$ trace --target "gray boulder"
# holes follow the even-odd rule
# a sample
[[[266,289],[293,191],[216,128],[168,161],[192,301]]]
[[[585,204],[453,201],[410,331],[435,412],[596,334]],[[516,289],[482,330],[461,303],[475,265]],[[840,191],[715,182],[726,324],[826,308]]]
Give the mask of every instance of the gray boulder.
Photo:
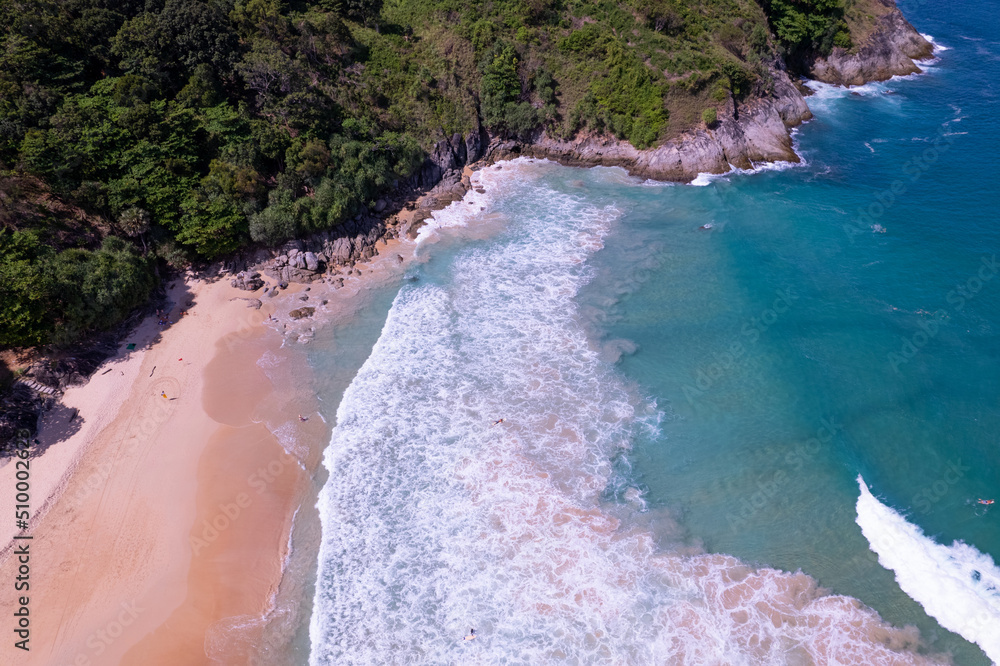
[[[439,181],[443,172],[440,166],[439,166],[430,160],[426,160],[421,168],[419,175],[419,183],[425,187],[431,187]]]
[[[440,168],[442,172],[450,170],[459,166],[449,141],[443,140],[436,143],[430,155],[430,160]]]
[[[301,283],[308,283],[319,277],[318,273],[306,269],[289,266],[281,269],[279,275],[281,280],[286,284],[290,282]]]
[[[882,81],[897,75],[919,73],[922,69],[913,61],[933,57],[933,47],[903,16],[897,7],[893,7],[890,11],[878,18],[875,29],[864,44],[849,51],[836,46],[828,56],[814,60],[810,68],[810,77],[820,81],[840,85],[860,85],[870,81]],[[887,6],[893,6],[888,2],[882,2]]]
[[[467,152],[466,145],[461,134],[455,133],[451,138],[449,143],[456,162],[456,166],[459,167],[463,166],[466,162]]]
[[[335,239],[332,244],[329,251],[330,263],[343,264],[349,260],[351,253],[351,239],[344,237]]]
[[[237,274],[235,278],[231,282],[231,286],[244,290],[250,291],[254,291],[264,286],[264,282],[261,278],[260,273],[256,272],[251,273],[244,271]]]
[[[317,271],[319,268],[319,262],[317,256],[312,252],[305,252],[303,256],[304,260],[305,268],[310,271]]]
[[[482,157],[484,153],[483,146],[483,142],[479,131],[473,131],[465,138],[466,158],[468,164],[476,161]]]

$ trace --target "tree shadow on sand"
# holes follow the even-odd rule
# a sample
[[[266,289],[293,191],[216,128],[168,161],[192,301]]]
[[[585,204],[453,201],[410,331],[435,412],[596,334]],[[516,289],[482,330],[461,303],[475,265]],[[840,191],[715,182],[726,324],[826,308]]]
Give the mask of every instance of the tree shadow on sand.
[[[83,417],[79,414],[77,409],[68,407],[55,400],[50,408],[41,415],[39,432],[31,448],[31,457],[41,456],[53,445],[68,439],[80,431],[84,422]]]
[[[121,371],[106,366],[113,362],[125,362],[140,352],[146,351],[162,340],[163,331],[177,324],[196,303],[196,296],[184,280],[174,280],[162,289],[154,299],[134,312],[115,329],[97,334],[71,348],[49,350],[45,357],[30,368],[24,378],[60,392],[71,386],[85,386],[93,377]],[[22,384],[17,384],[4,399],[0,412],[0,458],[14,454],[17,440],[27,431],[32,458],[41,455],[51,447],[69,439],[80,431],[85,420],[74,408],[64,405],[59,398],[46,396]],[[197,277],[207,282],[214,282],[225,278],[220,267]]]

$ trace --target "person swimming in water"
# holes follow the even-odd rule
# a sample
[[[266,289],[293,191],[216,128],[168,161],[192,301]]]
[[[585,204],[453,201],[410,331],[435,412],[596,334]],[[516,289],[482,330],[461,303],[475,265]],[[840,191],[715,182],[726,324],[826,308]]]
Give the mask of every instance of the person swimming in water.
[[[492,425],[494,426],[502,423],[506,420],[503,418],[493,422]]]
[[[994,501],[993,499],[980,499],[979,498],[978,503],[982,505],[991,505],[995,502]]]
[[[471,628],[469,634],[462,639],[465,641],[470,641],[476,638],[475,632],[475,628]]]

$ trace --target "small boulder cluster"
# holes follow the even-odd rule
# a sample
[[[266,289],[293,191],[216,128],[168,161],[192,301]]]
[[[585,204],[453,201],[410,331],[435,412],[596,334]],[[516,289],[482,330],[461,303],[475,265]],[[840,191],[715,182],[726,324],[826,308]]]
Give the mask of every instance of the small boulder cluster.
[[[412,178],[396,183],[393,192],[374,203],[372,210],[362,212],[333,229],[320,232],[306,239],[293,240],[274,250],[261,249],[228,263],[227,270],[239,270],[231,280],[232,287],[253,292],[264,287],[262,273],[274,280],[278,285],[263,292],[262,296],[273,296],[290,283],[307,283],[321,279],[327,274],[334,275],[334,286],[343,286],[342,268],[348,276],[355,272],[355,264],[369,260],[378,254],[377,242],[383,238],[413,237],[433,212],[461,199],[470,188],[473,170],[467,165],[481,158],[488,150],[488,136],[483,132],[474,132],[466,136],[457,134],[436,144],[419,171]]]
[[[231,281],[232,287],[248,291],[255,291],[265,285],[259,272],[241,271]]]

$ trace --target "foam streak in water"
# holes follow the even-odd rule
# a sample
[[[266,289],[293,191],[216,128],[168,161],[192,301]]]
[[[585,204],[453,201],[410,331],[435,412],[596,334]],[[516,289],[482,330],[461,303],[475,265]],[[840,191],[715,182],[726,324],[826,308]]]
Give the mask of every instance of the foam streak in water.
[[[918,603],[944,627],[978,644],[995,663],[1000,661],[1000,570],[989,556],[960,541],[956,541],[950,546],[941,545],[925,535],[919,527],[909,522],[900,514],[880,502],[872,495],[863,479],[859,476],[860,495],[857,504],[857,522],[882,566],[894,572],[900,588]]]
[[[652,533],[623,523],[606,511],[601,498],[614,473],[611,461],[659,417],[653,406],[637,398],[587,338],[574,298],[592,276],[586,260],[599,249],[621,211],[612,202],[550,183],[562,167],[520,160],[480,173],[491,202],[487,213],[507,221],[499,236],[429,260],[419,277],[400,290],[372,353],[344,395],[325,461],[331,474],[318,502],[324,529],[311,630],[312,664],[653,664],[921,663],[914,632],[895,630],[851,598],[825,595],[809,576],[749,567],[729,556],[658,551]],[[590,170],[585,176],[600,184],[621,176],[612,170]],[[463,226],[444,215],[436,228]],[[477,629],[476,641],[461,641],[471,626]]]

